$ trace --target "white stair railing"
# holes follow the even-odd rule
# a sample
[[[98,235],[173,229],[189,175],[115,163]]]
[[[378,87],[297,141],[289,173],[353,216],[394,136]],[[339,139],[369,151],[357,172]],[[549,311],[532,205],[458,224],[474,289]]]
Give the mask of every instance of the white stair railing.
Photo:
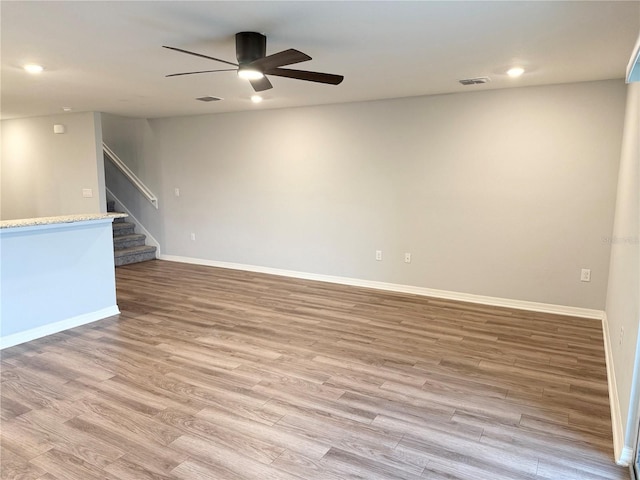
[[[106,156],[141,193],[157,210],[158,207],[158,199],[148,187],[140,180],[118,156],[103,142],[103,151]]]

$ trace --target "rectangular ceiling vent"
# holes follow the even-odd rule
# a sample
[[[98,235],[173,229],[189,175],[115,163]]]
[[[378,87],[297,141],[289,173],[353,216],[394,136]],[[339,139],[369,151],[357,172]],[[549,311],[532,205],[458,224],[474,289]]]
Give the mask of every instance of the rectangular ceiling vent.
[[[202,97],[196,98],[196,100],[204,102],[208,102],[221,101],[222,99],[223,98],[212,96],[204,96]]]
[[[488,77],[475,77],[477,78],[462,79],[458,81],[463,85],[473,85],[489,83],[492,80]]]

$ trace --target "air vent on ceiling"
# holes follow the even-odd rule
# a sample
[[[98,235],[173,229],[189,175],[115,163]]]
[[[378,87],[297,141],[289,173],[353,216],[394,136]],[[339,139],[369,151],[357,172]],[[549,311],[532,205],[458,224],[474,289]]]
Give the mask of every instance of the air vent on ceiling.
[[[196,98],[196,100],[205,102],[209,102],[218,101],[222,100],[222,98],[213,96],[204,96],[202,97]]]
[[[462,79],[458,81],[463,85],[473,85],[489,83],[492,80],[488,77],[475,77],[477,78]]]

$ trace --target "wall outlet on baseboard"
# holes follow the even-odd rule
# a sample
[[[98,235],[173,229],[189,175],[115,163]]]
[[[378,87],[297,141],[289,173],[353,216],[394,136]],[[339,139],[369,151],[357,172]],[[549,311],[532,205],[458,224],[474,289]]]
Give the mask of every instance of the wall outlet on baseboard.
[[[376,250],[375,255],[376,262],[377,261],[382,261],[382,251],[380,250]]]
[[[582,269],[581,272],[580,280],[583,282],[590,282],[591,272],[591,270],[589,269]]]

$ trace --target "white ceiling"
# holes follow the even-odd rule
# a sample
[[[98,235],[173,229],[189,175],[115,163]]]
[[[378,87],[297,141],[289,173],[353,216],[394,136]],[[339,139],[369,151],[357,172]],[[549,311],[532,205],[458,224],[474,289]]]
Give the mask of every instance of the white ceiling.
[[[10,118],[60,113],[65,105],[76,111],[100,111],[135,117],[159,117],[346,102],[522,86],[622,78],[640,29],[640,2],[534,1],[357,2],[265,1],[256,2],[172,1],[72,1],[54,2],[1,1],[0,5],[1,37],[1,118]],[[274,88],[263,93],[264,103],[255,106],[249,100],[254,91],[233,72],[165,78],[166,73],[225,68],[223,64],[160,48],[169,45],[236,62],[234,34],[240,31],[259,31],[267,36],[267,54],[295,47],[314,58],[298,68],[345,75],[345,81],[337,87],[271,76]],[[462,87],[458,79],[485,75],[493,79],[489,85]],[[523,65],[528,71],[519,80],[505,76],[508,66]],[[34,77],[21,69],[28,62],[42,64],[46,71]],[[225,101],[206,103],[193,100],[204,95],[223,96]]]

